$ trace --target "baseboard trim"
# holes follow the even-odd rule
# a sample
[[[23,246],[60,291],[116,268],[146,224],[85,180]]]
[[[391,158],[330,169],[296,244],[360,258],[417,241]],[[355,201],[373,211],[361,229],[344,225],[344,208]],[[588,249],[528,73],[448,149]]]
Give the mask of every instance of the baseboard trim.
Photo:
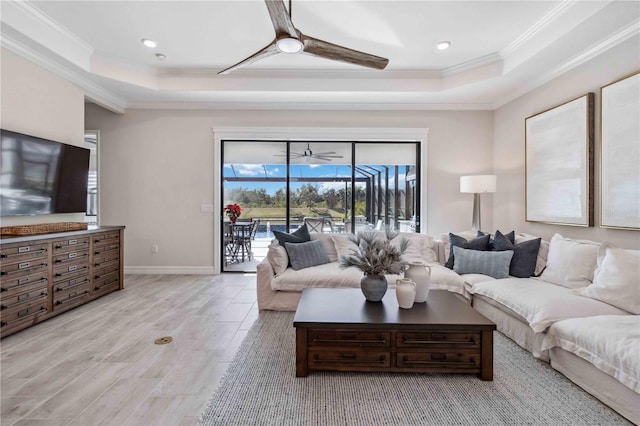
[[[125,274],[173,274],[196,275],[213,275],[215,274],[213,266],[191,266],[187,267],[175,266],[125,266],[124,271]]]

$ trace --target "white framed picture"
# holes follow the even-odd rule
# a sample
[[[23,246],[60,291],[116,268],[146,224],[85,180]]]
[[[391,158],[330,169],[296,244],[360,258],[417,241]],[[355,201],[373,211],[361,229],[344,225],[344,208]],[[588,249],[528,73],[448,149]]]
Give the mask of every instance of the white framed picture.
[[[600,147],[601,159],[601,227],[640,230],[640,71],[602,87],[601,92],[601,143]]]
[[[593,226],[593,172],[594,150],[594,93],[589,93],[525,119],[525,199],[526,221],[575,226]]]

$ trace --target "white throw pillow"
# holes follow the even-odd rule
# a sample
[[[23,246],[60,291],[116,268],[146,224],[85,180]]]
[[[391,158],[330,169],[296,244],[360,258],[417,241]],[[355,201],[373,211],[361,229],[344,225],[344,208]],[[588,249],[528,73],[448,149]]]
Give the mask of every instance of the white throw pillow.
[[[289,262],[288,255],[285,248],[279,244],[278,240],[274,239],[268,247],[267,258],[272,267],[276,276],[280,275],[283,272],[287,269]]]
[[[598,252],[597,262],[598,266],[594,274],[593,284],[581,289],[573,290],[577,294],[604,302],[637,315],[640,314],[640,251],[634,250],[626,250],[615,247],[613,244],[605,242],[601,246]]]
[[[433,248],[433,238],[424,234],[407,234],[405,233],[394,238],[391,242],[392,245],[398,249],[400,248],[400,242],[403,237],[409,242],[406,249],[402,256],[402,260],[409,262],[417,262],[432,263],[437,262],[437,256]]]
[[[339,261],[341,256],[346,256],[352,254],[352,250],[357,250],[358,246],[354,243],[345,235],[337,235],[331,237],[334,243],[335,248],[337,253],[338,259]]]
[[[556,233],[551,239],[547,261],[547,265],[540,278],[545,281],[569,288],[578,288],[587,286],[592,283],[597,261],[597,254],[600,244],[592,241],[576,240],[565,238]]]

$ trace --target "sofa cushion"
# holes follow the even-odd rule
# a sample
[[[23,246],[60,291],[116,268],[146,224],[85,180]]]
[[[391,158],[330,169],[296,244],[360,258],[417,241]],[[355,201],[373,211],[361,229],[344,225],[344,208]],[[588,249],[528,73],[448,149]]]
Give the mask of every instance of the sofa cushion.
[[[460,236],[450,233],[449,236],[449,243],[451,248],[455,246],[466,249],[485,251],[489,250],[489,241],[490,237],[489,235],[485,235],[473,238],[468,240]],[[455,255],[453,250],[450,250],[449,257],[445,265],[445,266],[452,270],[454,266],[454,257]]]
[[[556,233],[552,238],[550,244],[547,265],[540,277],[542,280],[570,288],[577,288],[584,287],[591,284],[596,266],[598,249],[601,244],[592,241],[576,240],[565,238]]]
[[[634,315],[606,315],[586,318],[570,319],[558,322],[549,328],[542,347],[545,351],[554,347],[559,347],[584,359],[592,364],[602,371],[610,375],[634,391],[640,394],[640,328],[640,316]]]
[[[358,246],[354,242],[350,240],[348,234],[340,234],[332,236],[332,238],[337,255],[339,261],[341,256],[346,256],[351,255],[353,250],[358,250]]]
[[[324,249],[322,241],[309,241],[302,243],[294,243],[286,242],[285,244],[291,265],[294,270],[299,270],[318,265],[329,263],[330,261]]]
[[[522,278],[528,278],[534,275],[541,238],[534,239],[515,244],[513,238],[509,238],[496,230],[494,241],[494,249],[498,251],[513,250],[513,256],[509,268],[509,275]]]
[[[602,301],[634,314],[640,314],[640,251],[619,249],[610,243],[604,242],[598,251],[597,264],[597,269],[595,270],[593,284],[583,288],[574,290],[577,294]]]
[[[280,245],[277,239],[273,239],[271,243],[268,247],[267,258],[272,267],[273,271],[276,276],[280,274],[285,271],[289,264],[289,260],[286,249]]]
[[[465,249],[455,246],[453,248],[454,256],[454,271],[459,274],[481,274],[490,276],[494,278],[505,278],[509,276],[509,268],[514,251],[481,251]]]
[[[430,276],[430,289],[440,289],[458,293],[464,294],[464,279],[460,275],[440,264],[436,263],[432,263],[427,265],[429,266],[431,271]]]
[[[507,238],[511,243],[515,243],[515,231],[511,231],[505,234],[502,233],[498,230],[496,230],[495,234],[488,234],[490,235],[489,246],[489,250],[497,250],[495,247],[495,236],[493,235],[497,235],[499,234]],[[487,234],[481,231],[477,231],[477,236],[482,236],[487,235]]]
[[[335,247],[335,245],[332,238],[333,234],[329,233],[310,233],[311,241],[315,241],[317,240],[322,242],[326,253],[330,260],[333,262],[338,260],[338,256]]]
[[[437,255],[434,249],[434,242],[432,237],[426,234],[414,233],[401,233],[391,241],[392,245],[399,249],[400,244],[403,238],[407,240],[408,244],[405,251],[401,257],[404,262],[419,262],[430,263],[437,262]]]
[[[473,294],[479,294],[495,300],[520,315],[527,320],[531,328],[536,332],[542,332],[553,323],[564,319],[585,317],[599,315],[621,315],[628,314],[627,312],[605,303],[573,294],[569,288],[531,278],[506,278],[499,280],[480,282],[468,287],[468,291]]]

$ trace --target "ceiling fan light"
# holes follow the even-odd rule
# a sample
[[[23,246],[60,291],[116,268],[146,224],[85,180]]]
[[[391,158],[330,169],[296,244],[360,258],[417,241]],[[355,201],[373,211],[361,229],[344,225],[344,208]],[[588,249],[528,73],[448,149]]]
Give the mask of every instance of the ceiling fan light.
[[[291,54],[299,53],[303,49],[303,45],[301,41],[295,38],[289,37],[285,38],[277,39],[276,45],[277,49],[281,52]]]

